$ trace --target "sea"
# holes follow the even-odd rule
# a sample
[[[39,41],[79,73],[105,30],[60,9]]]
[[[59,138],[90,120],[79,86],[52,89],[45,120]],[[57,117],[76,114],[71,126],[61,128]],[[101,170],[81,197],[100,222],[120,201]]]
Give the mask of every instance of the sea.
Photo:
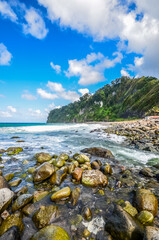
[[[79,153],[82,149],[92,147],[103,147],[108,149],[112,152],[115,157],[121,164],[121,165],[138,168],[149,165],[149,163],[155,159],[159,159],[159,155],[149,152],[141,151],[124,145],[125,137],[118,136],[113,134],[107,134],[102,131],[93,131],[98,129],[102,130],[106,128],[107,126],[100,124],[56,124],[34,123],[0,123],[0,149],[6,149],[14,146],[18,147],[22,147],[24,151],[17,155],[9,156],[5,152],[2,156],[2,161],[0,161],[0,167],[5,175],[6,173],[14,172],[17,177],[20,176],[25,175],[27,169],[34,166],[36,162],[34,156],[37,153],[41,152],[45,152],[58,155],[61,153],[66,153],[71,156],[75,153]]]

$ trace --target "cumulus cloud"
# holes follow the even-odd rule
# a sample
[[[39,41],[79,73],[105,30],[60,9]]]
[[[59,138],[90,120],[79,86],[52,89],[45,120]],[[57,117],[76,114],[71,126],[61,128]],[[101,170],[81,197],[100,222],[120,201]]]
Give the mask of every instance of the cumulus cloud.
[[[18,21],[16,20],[18,19],[16,14],[11,7],[6,1],[0,1],[0,14],[5,18],[7,18],[14,22]]]
[[[81,85],[86,85],[95,84],[99,82],[101,82],[105,80],[104,74],[105,70],[114,67],[117,63],[121,63],[123,56],[120,52],[115,52],[114,54],[113,52],[113,57],[114,58],[110,59],[102,54],[100,53],[92,53],[87,55],[85,59],[79,60],[75,59],[73,60],[69,60],[69,67],[67,71],[65,73],[67,77],[70,77],[75,76],[79,77],[79,82],[77,82]]]
[[[78,92],[82,94],[82,96],[89,93],[89,89],[85,88],[83,89],[79,89]]]
[[[16,108],[12,106],[8,106],[7,108],[9,112],[10,111],[12,113],[16,113],[17,112]]]
[[[8,51],[6,46],[2,43],[0,43],[0,65],[10,65],[11,60],[12,58],[12,54]]]
[[[75,91],[68,91],[60,93],[60,97],[66,100],[68,100],[72,102],[79,100],[80,95]]]
[[[10,112],[6,111],[1,111],[0,109],[0,116],[3,118],[11,118],[12,116],[12,114]]]
[[[61,92],[65,91],[65,90],[62,85],[62,84],[54,82],[48,81],[47,87],[50,88],[51,91],[57,92]]]
[[[57,106],[53,103],[49,104],[49,105],[46,109],[45,107],[45,112],[48,114],[51,110],[56,109],[62,108],[60,107],[62,106]]]
[[[21,97],[24,99],[29,100],[36,100],[37,98],[37,97],[33,95],[26,90],[25,89],[24,94],[23,93]]]
[[[41,39],[45,38],[48,32],[48,30],[45,25],[45,23],[43,19],[37,11],[32,7],[29,9],[27,9],[24,17],[27,23],[25,24],[23,24],[23,30],[25,34],[30,34],[35,37],[39,39]]]
[[[123,68],[121,71],[121,76],[130,77],[129,73],[125,70]]]
[[[43,115],[42,113],[39,109],[35,110],[34,110],[31,108],[28,109],[29,114],[33,117],[42,117]]]
[[[56,71],[57,74],[61,73],[61,66],[57,65],[55,65],[52,61],[50,64],[52,68]]]
[[[38,95],[39,95],[44,99],[54,100],[55,99],[59,97],[55,94],[49,93],[46,91],[40,88],[38,89],[37,90]]]

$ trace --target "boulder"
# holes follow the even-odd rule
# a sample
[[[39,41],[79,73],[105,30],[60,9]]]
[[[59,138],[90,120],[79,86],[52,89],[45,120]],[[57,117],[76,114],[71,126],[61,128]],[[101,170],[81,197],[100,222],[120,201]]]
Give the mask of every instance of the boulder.
[[[75,169],[72,173],[72,177],[78,181],[80,181],[82,177],[83,169],[81,168],[75,168]]]
[[[135,202],[136,207],[139,212],[145,210],[146,210],[150,212],[155,216],[157,215],[158,207],[158,201],[154,194],[149,190],[145,189],[140,189],[136,191]]]
[[[154,176],[154,175],[151,169],[146,167],[142,169],[141,169],[139,173],[142,175],[144,175],[146,177],[150,177],[150,178]]]
[[[54,201],[55,201],[67,198],[71,195],[71,191],[70,187],[67,187],[63,188],[60,190],[56,192],[51,196],[51,200]]]
[[[35,156],[35,157],[37,160],[37,162],[42,163],[49,161],[53,158],[52,157],[49,153],[40,152],[42,153],[37,153]]]
[[[11,187],[15,187],[19,185],[22,181],[23,180],[19,178],[11,182],[9,182],[9,184]]]
[[[142,225],[137,221],[130,216],[121,206],[117,205],[115,205],[114,210],[112,214],[106,222],[106,231],[109,232],[114,240],[142,240],[143,238],[144,231]]]
[[[51,176],[50,181],[51,184],[58,185],[58,186],[61,185],[62,181],[66,178],[67,173],[66,172],[62,170],[59,170],[57,171]]]
[[[43,228],[48,225],[52,223],[53,223],[53,222],[56,218],[58,215],[58,207],[53,205],[49,205],[51,206],[41,206],[40,209],[36,212],[34,214],[32,219],[35,224],[37,228]]]
[[[76,158],[77,161],[81,164],[85,163],[86,162],[90,162],[90,161],[89,157],[83,154],[79,154]]]
[[[91,155],[104,158],[114,158],[114,157],[111,151],[107,149],[98,147],[95,147],[91,148],[86,148],[81,151],[84,153],[89,153]]]
[[[103,186],[103,187],[107,185],[108,184],[108,180],[107,178],[101,171],[97,170],[85,170],[82,175],[82,184],[84,184],[84,185],[92,187]]]
[[[4,189],[0,189],[0,213],[7,209],[11,202],[13,198],[14,194],[15,193],[11,191],[11,190],[7,188],[2,188]]]
[[[18,210],[26,205],[30,202],[32,201],[33,197],[33,195],[29,194],[22,194],[24,195],[20,195],[15,201],[12,206],[12,212],[14,212]]]
[[[44,239],[53,240],[70,240],[70,238],[66,231],[62,228],[58,226],[52,225],[45,227],[35,234],[33,236],[30,240],[40,240]]]
[[[159,228],[154,227],[150,226],[147,226],[145,229],[144,240],[158,240],[159,238]]]
[[[153,214],[151,212],[144,210],[145,211],[141,211],[138,216],[138,220],[144,225],[149,225],[153,222],[154,218]]]
[[[23,148],[19,147],[11,147],[7,149],[7,152],[12,152],[16,154],[23,151]]]
[[[0,189],[7,188],[9,188],[9,186],[7,182],[3,176],[0,176]]]
[[[20,240],[21,238],[20,237],[19,228],[16,226],[14,226],[12,227],[0,237],[0,240],[7,240],[5,239],[10,240]]]
[[[67,154],[63,153],[59,155],[61,156],[58,157],[59,160],[66,161],[70,158],[69,157]]]
[[[33,176],[34,182],[40,182],[50,177],[54,172],[54,168],[52,164],[48,163],[44,163],[37,168],[36,169],[33,173]]]
[[[11,215],[6,219],[3,221],[1,226],[0,227],[0,236],[2,235],[11,228],[11,227],[16,226],[18,227],[20,231],[23,231],[24,227],[24,225],[22,221],[22,217],[20,213],[19,212],[15,212],[17,213]]]

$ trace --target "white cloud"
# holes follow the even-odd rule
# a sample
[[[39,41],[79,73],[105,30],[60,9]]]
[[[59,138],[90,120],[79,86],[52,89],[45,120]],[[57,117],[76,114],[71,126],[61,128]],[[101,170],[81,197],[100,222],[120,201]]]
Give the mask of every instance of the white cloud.
[[[17,112],[16,108],[12,106],[8,106],[7,108],[9,112],[10,111],[12,113],[16,113]]]
[[[82,96],[88,93],[89,93],[89,89],[85,88],[83,89],[79,89],[78,92],[82,94]]]
[[[23,30],[25,34],[30,34],[35,37],[39,39],[41,39],[45,38],[48,32],[48,30],[45,25],[45,23],[43,19],[39,13],[32,7],[32,8],[26,10],[25,15],[24,17],[27,23],[25,24],[23,24]]]
[[[1,15],[5,18],[9,18],[11,21],[16,22],[17,20],[17,16],[13,10],[10,6],[6,1],[0,1],[0,11]]]
[[[3,118],[11,118],[12,116],[12,114],[10,112],[6,111],[1,111],[0,109],[0,116]]]
[[[42,117],[43,115],[42,113],[39,109],[35,110],[34,110],[31,108],[28,109],[29,114],[33,117]]]
[[[114,59],[109,59],[102,54],[100,53],[92,53],[87,55],[85,59],[79,60],[75,59],[73,60],[69,60],[69,67],[67,71],[65,73],[67,77],[70,77],[75,76],[79,77],[79,82],[77,82],[81,85],[86,85],[95,84],[99,82],[101,82],[105,80],[104,73],[105,70],[114,67],[117,63],[121,63],[121,61],[123,57],[121,53],[120,52],[116,52],[114,53],[113,54]]]
[[[29,100],[36,100],[37,98],[37,97],[33,95],[26,90],[25,92],[24,90],[24,94],[21,95],[23,96],[20,96],[24,99]]]
[[[140,57],[135,57],[134,62],[134,63],[136,67],[141,67],[139,66],[143,65],[144,62],[144,58],[142,57],[138,58]]]
[[[45,107],[45,112],[48,114],[51,110],[56,109],[58,109],[62,107],[60,106],[56,106],[54,105],[56,104],[53,103],[49,104],[49,105],[46,109]]]
[[[123,68],[121,71],[121,76],[123,76],[130,77],[129,73],[125,70]]]
[[[65,90],[62,85],[63,84],[48,81],[47,87],[50,88],[51,91],[57,92],[61,92],[65,91]]]
[[[77,92],[73,91],[66,91],[68,92],[64,92],[60,93],[60,97],[61,97],[66,100],[68,100],[72,102],[79,100],[80,96]]]
[[[8,51],[6,46],[2,43],[0,43],[0,65],[10,65],[10,62],[12,58],[12,54]]]
[[[40,88],[38,89],[37,90],[38,95],[39,95],[44,99],[48,99],[53,100],[59,97],[55,94],[49,93],[44,90]]]
[[[52,68],[56,71],[57,74],[61,73],[61,66],[57,65],[53,65],[55,64],[52,62],[50,64]]]

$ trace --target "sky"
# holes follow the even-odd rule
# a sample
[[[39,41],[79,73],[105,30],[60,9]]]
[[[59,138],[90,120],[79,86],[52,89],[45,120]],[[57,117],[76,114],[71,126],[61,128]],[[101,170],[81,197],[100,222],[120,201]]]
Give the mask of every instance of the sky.
[[[100,88],[109,83],[113,80],[122,76],[127,76],[132,78],[144,76],[150,76],[159,77],[159,13],[159,0],[63,0],[0,0],[0,122],[46,122],[49,111],[67,104],[76,101],[86,93],[93,93]]]

